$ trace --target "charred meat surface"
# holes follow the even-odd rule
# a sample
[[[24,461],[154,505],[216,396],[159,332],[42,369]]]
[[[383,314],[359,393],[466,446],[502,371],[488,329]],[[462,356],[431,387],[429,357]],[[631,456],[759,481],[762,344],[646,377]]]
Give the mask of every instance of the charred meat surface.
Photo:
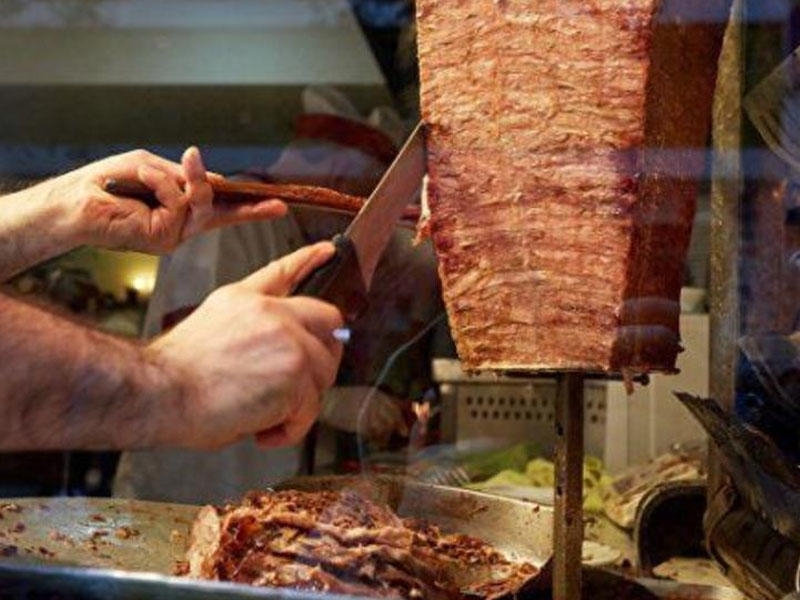
[[[730,0],[517,0],[416,0],[422,115],[427,127],[430,229],[438,257],[445,301],[459,356],[467,368],[507,370],[673,371],[679,349],[679,299],[698,183],[703,176],[719,52]]]
[[[279,587],[386,598],[452,599],[475,598],[488,600],[509,596],[524,588],[539,572],[532,564],[511,562],[486,543],[464,535],[445,534],[431,524],[399,517],[387,507],[368,500],[354,492],[304,492],[290,491],[249,493],[240,505],[203,508],[195,521],[188,557],[190,565],[189,574],[194,577],[250,584],[256,586]]]

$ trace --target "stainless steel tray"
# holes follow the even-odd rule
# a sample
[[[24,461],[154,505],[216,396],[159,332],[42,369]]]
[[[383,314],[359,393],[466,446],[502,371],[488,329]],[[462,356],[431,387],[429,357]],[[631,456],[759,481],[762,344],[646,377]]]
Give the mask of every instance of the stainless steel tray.
[[[0,500],[0,557],[0,566],[10,559],[25,563],[44,565],[68,565],[172,574],[177,561],[184,559],[190,527],[199,507],[195,506],[116,499],[70,498],[30,498],[22,499]],[[19,513],[14,509],[2,508],[11,505],[18,507]]]
[[[0,587],[5,597],[28,597],[33,594],[54,593],[59,600],[70,600],[75,597],[84,600],[140,600],[145,598],[155,600],[246,600],[254,598],[281,600],[351,600],[351,597],[251,587],[215,582],[199,581],[156,574],[136,573],[115,570],[35,565],[22,565],[11,562],[0,562]],[[739,591],[728,588],[682,584],[667,581],[651,580],[638,581],[661,599],[668,600],[747,600]]]
[[[10,546],[17,549],[17,555],[0,558],[0,590],[14,597],[27,597],[34,593],[57,592],[57,598],[139,599],[143,598],[220,599],[273,598],[277,600],[331,600],[333,596],[202,581],[170,576],[177,561],[184,559],[188,534],[197,506],[114,499],[58,498],[37,499],[0,500],[0,506],[8,502],[19,505],[19,512],[0,509],[0,555],[8,554]],[[427,519],[446,529],[479,537],[493,544],[510,557],[542,565],[551,553],[552,509],[521,501],[506,499],[476,492],[436,486],[393,477],[313,477],[294,480],[281,486],[299,489],[355,489],[376,500],[386,502],[401,515]],[[743,600],[742,596],[731,590],[656,581],[643,583],[657,595],[673,600]]]
[[[200,507],[119,499],[63,498],[28,498],[4,501],[19,509],[0,509],[0,577],[8,580],[17,573],[17,581],[41,581],[54,579],[64,584],[68,581],[79,587],[93,581],[106,585],[116,581],[124,590],[163,585],[204,593],[204,583],[177,578],[154,579],[155,575],[171,575],[177,563],[184,560],[191,524]],[[371,476],[367,477],[342,477],[300,478],[285,483],[282,487],[306,490],[354,490],[374,500],[386,503],[402,516],[429,520],[446,530],[475,536],[493,544],[511,559],[528,561],[540,567],[551,554],[552,509],[521,501],[511,500],[476,492],[432,485],[397,477]]]
[[[199,506],[118,499],[62,498],[5,500],[19,507],[19,512],[0,509],[0,556],[14,554],[26,561],[45,564],[62,564],[171,574],[176,562],[184,558],[190,528]],[[302,477],[286,482],[280,487],[304,490],[354,490],[371,499],[385,503],[402,516],[424,519],[436,524],[445,530],[474,536],[491,543],[512,560],[524,560],[540,567],[550,557],[552,545],[552,508],[467,490],[438,486],[392,476],[346,477]]]
[[[242,600],[254,598],[268,598],[278,600],[333,600],[337,596],[304,594],[290,590],[281,590],[238,585],[219,582],[201,581],[152,573],[140,573],[118,570],[25,564],[13,561],[0,562],[0,598],[56,598],[60,600],[80,599],[85,600]]]

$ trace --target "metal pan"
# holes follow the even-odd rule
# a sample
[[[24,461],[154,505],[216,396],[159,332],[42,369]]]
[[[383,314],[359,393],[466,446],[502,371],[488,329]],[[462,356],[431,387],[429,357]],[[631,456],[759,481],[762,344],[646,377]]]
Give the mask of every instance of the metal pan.
[[[176,562],[184,558],[190,526],[199,508],[195,506],[118,499],[66,498],[22,499],[6,501],[19,507],[19,512],[0,509],[0,555],[14,555],[25,560],[47,564],[55,563],[170,574]],[[281,485],[282,489],[317,490],[355,490],[370,499],[385,503],[402,516],[423,519],[440,526],[443,530],[471,535],[491,543],[511,560],[523,560],[540,567],[550,557],[552,545],[552,508],[477,492],[422,483],[403,478],[387,476],[367,477],[310,477],[291,480]]]
[[[57,566],[75,566],[93,568],[91,580],[106,572],[105,579],[121,580],[120,573],[151,573],[165,575],[173,573],[177,563],[184,559],[191,523],[200,507],[119,499],[54,498],[9,500],[14,510],[3,510],[0,522],[0,556],[7,557],[0,564],[6,577],[14,572],[38,576]],[[479,537],[494,545],[511,560],[523,560],[541,567],[551,555],[552,509],[521,501],[501,498],[482,493],[419,483],[403,478],[378,476],[374,477],[319,477],[301,478],[287,482],[281,487],[305,490],[356,490],[366,497],[387,504],[402,516],[424,519],[437,524],[445,530]],[[57,576],[86,581],[76,574],[61,571]],[[162,580],[163,585],[173,585],[175,580]]]
[[[140,598],[221,599],[270,598],[278,600],[333,600],[333,596],[192,580],[169,576],[178,561],[183,560],[191,523],[199,507],[195,506],[115,499],[49,498],[4,501],[19,507],[19,511],[9,509],[0,501],[0,555],[10,554],[9,547],[16,547],[16,555],[0,558],[0,589],[21,597],[40,592],[58,592],[58,598]],[[478,537],[494,545],[511,559],[542,565],[551,554],[552,509],[517,500],[501,498],[477,492],[448,488],[392,477],[309,477],[288,481],[280,487],[307,490],[356,490],[372,499],[385,502],[402,516],[426,519],[448,530]],[[733,591],[657,582],[656,589],[644,582],[657,596],[677,600],[741,600]]]
[[[46,565],[58,564],[170,574],[174,571],[176,562],[184,559],[189,530],[199,507],[193,506],[118,499],[68,498],[32,498],[0,501],[0,556],[22,563]]]
[[[44,594],[51,593],[60,600],[140,600],[144,598],[151,600],[245,600],[254,598],[276,600],[357,600],[342,596],[243,586],[217,582],[200,581],[154,574],[57,566],[30,565],[24,569],[11,563],[0,561],[0,589],[5,597],[17,598],[40,597]],[[745,596],[733,589],[720,587],[682,584],[674,582],[657,580],[637,580],[641,584],[657,597],[664,600],[746,600]]]

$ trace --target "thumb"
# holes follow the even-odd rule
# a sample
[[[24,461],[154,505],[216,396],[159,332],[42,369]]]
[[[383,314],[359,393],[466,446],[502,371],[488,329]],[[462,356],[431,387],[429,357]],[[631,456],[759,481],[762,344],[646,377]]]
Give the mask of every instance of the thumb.
[[[323,265],[334,256],[335,248],[331,242],[321,242],[300,249],[271,263],[242,280],[242,285],[254,291],[264,294],[279,296],[288,296],[295,288],[301,282],[317,268]]]
[[[206,170],[200,153],[197,147],[193,146],[185,151],[182,157],[181,162],[186,182],[185,192],[195,212],[203,212],[210,215],[213,202],[213,192],[210,185],[207,182]]]

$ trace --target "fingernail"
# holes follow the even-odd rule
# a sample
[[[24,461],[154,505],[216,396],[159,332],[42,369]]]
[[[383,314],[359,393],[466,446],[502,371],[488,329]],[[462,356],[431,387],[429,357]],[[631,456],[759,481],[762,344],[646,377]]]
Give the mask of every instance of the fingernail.
[[[190,146],[184,153],[183,158],[184,168],[192,172],[187,174],[188,179],[196,179],[205,176],[206,171],[199,148],[195,146]]]
[[[336,328],[332,333],[333,337],[342,344],[346,344],[350,342],[352,333],[349,328]]]
[[[200,164],[203,164],[202,156],[200,151],[198,147],[194,146],[193,146],[189,148],[189,152],[193,155],[197,157],[196,158]]]

